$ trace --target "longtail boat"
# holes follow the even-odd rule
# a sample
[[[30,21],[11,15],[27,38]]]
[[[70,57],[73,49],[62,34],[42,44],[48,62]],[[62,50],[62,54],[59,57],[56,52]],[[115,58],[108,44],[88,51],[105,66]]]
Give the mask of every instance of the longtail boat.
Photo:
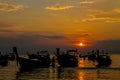
[[[78,66],[78,60],[75,55],[77,52],[77,50],[68,50],[67,53],[64,53],[60,54],[60,51],[58,47],[57,49],[57,53],[56,57],[57,55],[57,60],[58,64],[62,67],[74,67]],[[69,54],[72,53],[74,54]]]
[[[2,55],[0,51],[0,66],[7,66],[8,64],[7,56],[6,55]]]
[[[13,52],[15,53],[18,64],[19,62],[20,67],[20,71],[29,71],[36,68],[46,68],[50,66],[50,60],[45,61],[41,60],[39,60],[35,59],[37,60],[33,60],[25,58],[19,57],[17,50],[17,48],[15,47],[13,47]]]

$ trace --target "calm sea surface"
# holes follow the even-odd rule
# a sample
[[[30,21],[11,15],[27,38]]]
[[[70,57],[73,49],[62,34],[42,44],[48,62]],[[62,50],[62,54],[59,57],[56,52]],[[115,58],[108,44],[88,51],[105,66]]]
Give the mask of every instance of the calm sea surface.
[[[96,68],[96,63],[91,62],[91,61],[80,59],[79,60],[79,67],[75,67],[71,68],[70,67],[64,68],[59,68],[57,63],[55,68],[51,67],[47,68],[39,68],[32,70],[34,71],[29,72],[19,73],[18,67],[15,61],[10,61],[8,66],[4,67],[0,66],[0,80],[120,80],[120,54],[111,54],[112,63],[110,67],[104,68]]]

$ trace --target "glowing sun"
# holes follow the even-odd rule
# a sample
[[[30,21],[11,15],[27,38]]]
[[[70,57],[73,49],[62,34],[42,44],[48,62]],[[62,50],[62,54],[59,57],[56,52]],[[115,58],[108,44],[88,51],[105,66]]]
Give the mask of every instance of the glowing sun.
[[[79,43],[79,46],[84,46],[84,44],[83,43]]]

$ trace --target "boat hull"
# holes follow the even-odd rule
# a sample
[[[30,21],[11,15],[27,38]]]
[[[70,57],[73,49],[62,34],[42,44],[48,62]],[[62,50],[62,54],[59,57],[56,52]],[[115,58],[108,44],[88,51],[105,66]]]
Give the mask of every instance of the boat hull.
[[[57,57],[57,61],[60,66],[65,67],[77,67],[78,65],[78,61],[75,57],[68,55],[69,56],[63,55],[61,55]]]
[[[45,61],[36,60],[32,60],[24,58],[19,57],[19,62],[18,60],[20,67],[20,71],[29,71],[36,68],[46,68],[50,66],[50,61],[45,62]]]

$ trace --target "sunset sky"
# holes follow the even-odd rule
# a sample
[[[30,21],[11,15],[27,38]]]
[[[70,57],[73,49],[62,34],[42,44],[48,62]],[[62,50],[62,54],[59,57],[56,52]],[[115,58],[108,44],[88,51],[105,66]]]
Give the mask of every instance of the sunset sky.
[[[56,47],[65,48],[77,48],[81,49],[81,47],[76,44],[83,43],[86,45],[82,47],[82,49],[85,48],[97,49],[99,48],[102,49],[107,49],[113,52],[120,52],[120,0],[0,0],[0,50],[3,51],[7,51],[7,49],[9,49],[13,46],[17,46],[22,49],[44,49],[44,48],[51,49],[55,49]]]

